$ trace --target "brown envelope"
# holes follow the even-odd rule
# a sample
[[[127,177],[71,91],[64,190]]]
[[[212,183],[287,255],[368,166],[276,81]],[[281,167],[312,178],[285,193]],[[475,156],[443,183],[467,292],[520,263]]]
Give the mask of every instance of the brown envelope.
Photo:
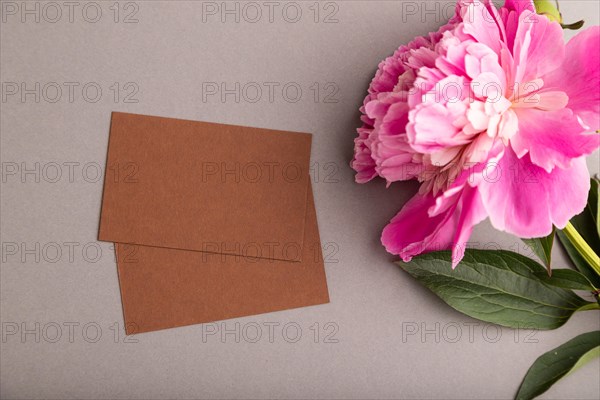
[[[127,334],[132,334],[169,328],[326,303],[329,299],[312,191],[310,190],[308,203],[302,262],[294,262],[192,251],[176,250],[154,247],[117,244],[118,272]]]
[[[307,134],[122,113],[114,112],[112,116],[99,234],[99,240],[151,246],[229,254],[257,256],[261,258],[299,261],[302,255],[308,183],[311,135]]]
[[[325,303],[329,301],[313,196],[308,173],[311,135],[305,134],[119,113],[113,113],[112,119],[99,234],[99,239],[116,242],[117,262],[126,327],[128,334]]]

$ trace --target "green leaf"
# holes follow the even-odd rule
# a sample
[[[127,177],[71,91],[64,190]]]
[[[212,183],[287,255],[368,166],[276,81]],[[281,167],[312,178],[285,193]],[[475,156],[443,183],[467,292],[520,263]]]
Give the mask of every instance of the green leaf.
[[[589,264],[578,252],[567,237],[561,230],[557,230],[557,235],[561,244],[565,249],[576,269],[581,273],[596,287],[600,287],[600,277],[595,273],[593,269]]]
[[[553,227],[551,234],[545,237],[540,238],[528,239],[522,239],[533,251],[537,255],[547,268],[549,274],[551,274],[551,255],[555,234],[555,228]]]
[[[463,259],[454,271],[451,267],[451,255],[449,251],[427,253],[414,258],[410,263],[399,262],[398,265],[432,291],[453,308],[467,315],[480,320],[514,328],[541,329],[555,329],[564,324],[575,311],[594,304],[584,300],[571,291],[545,283],[537,277],[546,272],[543,266],[531,259],[510,251],[480,250],[467,249]]]
[[[590,281],[584,275],[577,271],[570,269],[554,269],[551,276],[549,276],[545,273],[540,273],[536,274],[541,281],[550,285],[567,289],[577,290],[594,291],[596,289]]]
[[[571,219],[571,223],[583,238],[594,251],[598,253],[600,252],[600,233],[598,227],[598,202],[599,192],[598,181],[592,177],[590,190],[588,194],[588,200],[587,205],[584,211]]]
[[[596,254],[600,254],[600,215],[599,192],[600,190],[597,178],[592,178],[587,205],[583,212],[572,218],[570,222],[577,231]],[[577,270],[586,276],[595,287],[600,287],[600,277],[596,274],[591,266],[579,253],[562,230],[557,230],[557,235],[559,240],[566,251]]]
[[[598,179],[592,178],[591,183],[591,187],[590,192],[588,198],[588,206],[590,207],[590,211],[592,215],[595,219],[598,236],[600,239],[600,185]],[[600,251],[600,249],[596,249],[596,251]]]
[[[595,331],[580,335],[574,338],[560,346],[540,356],[533,364],[528,371],[522,383],[515,399],[524,400],[532,399],[547,391],[556,382],[569,373],[574,371],[586,363],[600,355],[600,331]]]

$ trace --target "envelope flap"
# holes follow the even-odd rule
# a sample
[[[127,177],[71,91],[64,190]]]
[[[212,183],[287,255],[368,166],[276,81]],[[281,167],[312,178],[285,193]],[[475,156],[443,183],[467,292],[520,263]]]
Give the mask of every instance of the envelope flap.
[[[113,113],[111,124],[99,235],[100,240],[143,245],[294,261],[301,260],[304,232],[311,139],[310,134],[120,113]]]

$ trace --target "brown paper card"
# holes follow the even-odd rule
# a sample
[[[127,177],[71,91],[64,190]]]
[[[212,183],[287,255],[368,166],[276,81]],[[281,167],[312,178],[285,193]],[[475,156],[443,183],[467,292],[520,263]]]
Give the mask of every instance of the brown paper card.
[[[299,261],[303,252],[303,247],[311,138],[308,134],[130,114],[114,112],[112,117],[99,234],[99,240],[178,249],[241,255],[256,255],[261,258]]]
[[[329,299],[312,190],[309,189],[302,262],[273,260],[144,246],[116,244],[118,270],[126,329],[127,334],[138,333],[282,310],[319,304],[328,303]]]

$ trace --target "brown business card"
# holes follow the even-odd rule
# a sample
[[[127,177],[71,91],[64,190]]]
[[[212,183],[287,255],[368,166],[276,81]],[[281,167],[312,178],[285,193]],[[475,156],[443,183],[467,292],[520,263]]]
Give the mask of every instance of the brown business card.
[[[112,117],[99,234],[99,240],[116,241],[117,264],[127,334],[131,334],[325,303],[329,300],[313,196],[308,173],[310,154],[311,135],[307,134],[121,113],[113,113]]]
[[[122,244],[116,244],[118,271],[127,334],[138,333],[282,310],[327,303],[329,298],[313,197],[310,189],[308,200],[302,261],[297,262],[201,252]]]
[[[303,250],[311,139],[309,134],[114,112],[112,117],[99,232],[99,240],[150,246],[238,255],[255,254],[260,258],[300,261]]]

